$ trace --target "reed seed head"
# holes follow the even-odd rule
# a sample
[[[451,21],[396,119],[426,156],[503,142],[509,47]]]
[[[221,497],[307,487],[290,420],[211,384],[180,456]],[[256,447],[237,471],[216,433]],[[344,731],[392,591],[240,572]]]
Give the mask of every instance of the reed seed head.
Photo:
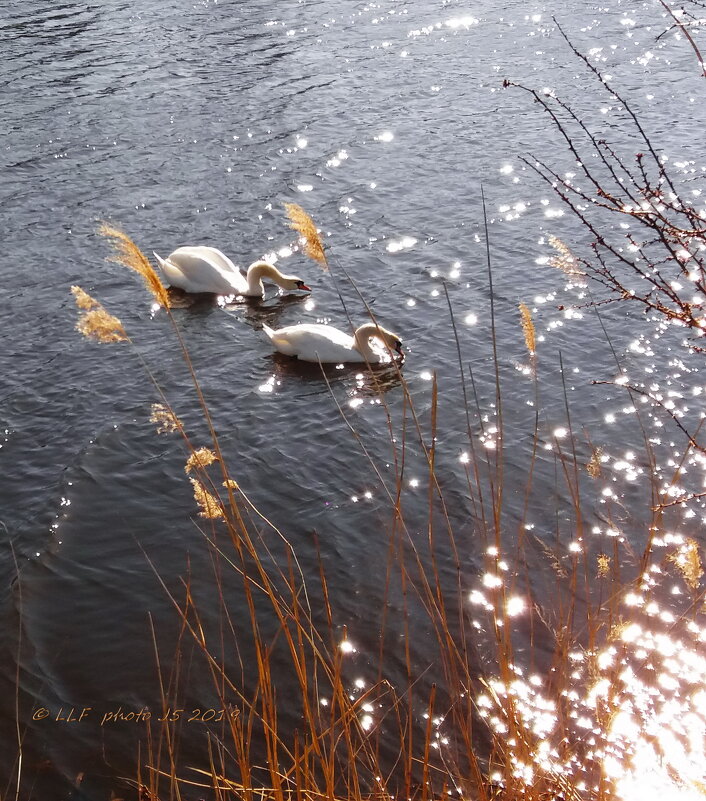
[[[196,469],[203,469],[219,459],[213,451],[205,447],[201,447],[190,454],[185,464],[185,471],[187,474]]]
[[[141,276],[148,290],[159,304],[166,308],[170,307],[169,296],[157,273],[147,258],[131,238],[121,230],[107,223],[102,223],[98,229],[98,233],[110,241],[113,248],[114,254],[111,260],[136,272]]]
[[[101,343],[111,343],[129,340],[128,336],[120,320],[106,311],[104,307],[81,288],[77,286],[72,286],[71,290],[74,296],[77,306],[81,312],[75,328],[85,337]]]
[[[71,291],[74,296],[75,302],[77,307],[82,310],[88,310],[100,307],[100,303],[93,298],[80,287],[75,285],[71,287]]]
[[[521,323],[526,346],[529,352],[530,356],[534,356],[536,352],[536,343],[535,328],[529,308],[522,302],[520,302],[519,307],[521,315]]]
[[[286,203],[285,207],[287,215],[290,221],[290,227],[297,232],[304,241],[303,251],[310,258],[315,261],[326,271],[328,271],[328,265],[324,249],[324,245],[316,225],[313,220],[303,208],[297,204],[291,203]]]
[[[560,239],[554,236],[549,236],[548,241],[552,248],[556,251],[556,255],[552,256],[548,261],[549,265],[559,269],[570,277],[582,277],[586,275],[578,266],[578,261],[568,246]]]
[[[157,433],[172,433],[183,428],[182,422],[170,407],[162,403],[154,403],[151,407],[150,421],[157,426]]]
[[[211,519],[219,519],[224,518],[224,513],[221,505],[217,498],[206,490],[202,483],[194,478],[189,479],[193,485],[194,497],[200,508],[199,516]]]
[[[239,488],[238,482],[232,479],[228,479],[223,482],[223,486],[230,489],[236,490],[240,489]]]
[[[598,574],[598,578],[604,578],[608,576],[610,571],[610,564],[611,560],[610,557],[605,554],[600,554],[597,556]]]
[[[601,458],[603,452],[601,448],[594,448],[590,459],[586,465],[586,469],[589,475],[593,478],[597,478],[601,476]]]
[[[704,572],[700,556],[698,543],[693,539],[690,538],[673,553],[668,556],[669,561],[674,564],[689,588],[693,590],[697,590]]]

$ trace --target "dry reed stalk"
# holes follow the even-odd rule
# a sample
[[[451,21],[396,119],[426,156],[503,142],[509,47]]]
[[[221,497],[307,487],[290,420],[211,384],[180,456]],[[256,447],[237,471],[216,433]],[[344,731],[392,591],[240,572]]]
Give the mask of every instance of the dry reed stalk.
[[[520,302],[519,307],[521,315],[521,322],[525,343],[531,357],[536,355],[536,339],[535,328],[530,311],[524,302]]]
[[[81,288],[77,286],[72,286],[71,290],[75,298],[76,304],[81,313],[75,327],[85,337],[101,343],[111,343],[130,340],[120,320],[106,311],[104,307]]]
[[[297,204],[291,203],[286,203],[285,207],[287,215],[290,221],[290,227],[297,232],[304,241],[304,253],[310,258],[319,264],[325,271],[329,270],[328,264],[325,253],[323,241],[313,220],[303,208]]]
[[[186,462],[184,469],[187,474],[194,470],[203,469],[219,459],[211,449],[205,447],[201,447],[191,453]]]
[[[157,273],[145,255],[131,238],[121,230],[105,222],[98,227],[98,233],[110,241],[114,251],[114,255],[111,260],[132,270],[141,276],[148,290],[159,304],[166,308],[170,307],[169,296]]]
[[[153,403],[151,409],[150,422],[157,426],[157,433],[172,433],[183,428],[182,422],[170,407],[162,403]]]

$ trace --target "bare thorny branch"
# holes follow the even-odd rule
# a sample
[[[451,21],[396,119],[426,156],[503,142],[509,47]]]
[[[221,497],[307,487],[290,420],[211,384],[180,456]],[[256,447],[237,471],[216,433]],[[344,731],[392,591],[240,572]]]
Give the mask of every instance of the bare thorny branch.
[[[704,352],[703,338],[706,331],[706,213],[695,206],[681,178],[674,175],[668,159],[653,142],[637,113],[594,64],[569,38],[559,23],[554,19],[560,34],[572,52],[607,93],[623,119],[622,134],[628,134],[634,144],[627,153],[598,134],[569,103],[548,90],[541,91],[507,80],[503,86],[518,88],[528,93],[547,115],[577,166],[577,176],[561,175],[558,168],[531,154],[520,160],[545,182],[589,234],[590,242],[584,255],[574,257],[581,271],[604,290],[603,296],[590,301],[588,305],[631,301],[667,324],[684,328],[691,336],[684,341],[691,352]],[[686,26],[684,16],[677,16],[662,2],[677,27],[684,33],[697,56],[701,70],[705,74],[699,50]],[[695,449],[704,450],[680,421],[675,420]],[[689,17],[689,27],[696,29],[695,18]]]

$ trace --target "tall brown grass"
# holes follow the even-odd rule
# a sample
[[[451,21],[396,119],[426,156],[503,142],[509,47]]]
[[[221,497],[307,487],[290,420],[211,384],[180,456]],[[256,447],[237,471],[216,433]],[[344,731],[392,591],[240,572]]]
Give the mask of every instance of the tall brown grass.
[[[583,465],[595,481],[601,480],[601,449],[593,447],[588,464],[581,465],[567,400],[566,411],[571,447],[557,453],[571,515],[565,527],[568,540],[549,543],[526,527],[527,501],[513,537],[505,507],[501,407],[497,411],[492,434],[477,400],[471,404],[459,348],[459,364],[468,418],[467,494],[474,521],[474,542],[484,551],[484,572],[474,590],[464,579],[464,545],[453,523],[439,471],[436,449],[440,389],[435,377],[428,420],[416,410],[414,394],[401,375],[402,411],[395,416],[380,393],[388,419],[394,478],[381,481],[388,504],[389,551],[386,593],[403,595],[405,686],[392,686],[386,674],[385,615],[383,611],[377,681],[362,692],[353,692],[345,663],[349,641],[336,614],[323,567],[317,576],[305,576],[289,541],[247,497],[225,459],[172,311],[165,305],[212,433],[209,444],[193,442],[166,398],[153,408],[152,419],[162,431],[180,434],[188,451],[185,466],[214,563],[219,610],[198,608],[186,579],[182,598],[167,590],[182,625],[178,649],[189,644],[201,654],[210,689],[228,715],[206,737],[200,765],[180,750],[179,723],[167,721],[150,731],[136,784],[141,799],[181,799],[194,791],[222,799],[309,801],[413,798],[417,801],[438,801],[449,794],[480,801],[559,801],[563,799],[618,799],[617,780],[603,769],[603,754],[616,744],[611,728],[626,693],[622,675],[604,655],[617,647],[629,658],[621,600],[631,592],[644,598],[656,592],[644,582],[652,563],[649,548],[638,560],[628,549],[591,555],[587,543],[582,481]],[[404,464],[413,451],[424,455],[428,493],[426,542],[420,542],[404,501]],[[676,549],[668,560],[693,594],[699,591],[702,574],[698,544],[691,540]],[[543,553],[556,585],[552,604],[537,598],[526,570],[531,549]],[[421,616],[431,636],[424,649],[434,655],[431,677],[414,666],[413,631]],[[164,667],[158,653],[165,711],[194,678]],[[232,637],[235,650],[245,648],[245,629],[255,676],[237,675],[224,655],[224,640]],[[239,580],[247,619],[236,624],[225,600],[224,583]],[[533,357],[537,332],[528,307],[522,303],[518,334]],[[539,433],[537,415],[527,473],[527,500],[531,496]],[[138,266],[148,261],[123,232],[118,246]],[[262,527],[278,536],[285,554],[275,558]],[[349,424],[354,443],[377,470],[362,441]],[[523,656],[528,643],[542,643],[542,652]],[[216,616],[224,622],[214,636],[208,621]],[[281,723],[295,708],[297,728]],[[527,672],[535,662],[542,664],[538,681]],[[496,369],[496,397],[501,402],[504,392]],[[274,621],[278,631],[273,640],[264,635]],[[602,687],[599,704],[590,700],[596,686]],[[632,753],[629,746],[620,757],[628,765]],[[448,563],[454,566],[456,580],[448,581]],[[653,527],[660,529],[660,512],[653,513]],[[450,326],[459,340],[450,306]],[[584,742],[587,725],[593,742]]]

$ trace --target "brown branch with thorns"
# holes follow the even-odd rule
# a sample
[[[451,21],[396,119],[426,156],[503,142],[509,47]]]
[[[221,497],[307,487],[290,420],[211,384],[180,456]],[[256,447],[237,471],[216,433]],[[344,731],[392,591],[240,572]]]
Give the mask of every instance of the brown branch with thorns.
[[[627,158],[604,139],[595,134],[566,101],[549,92],[541,92],[518,83],[505,81],[503,86],[518,88],[528,93],[549,117],[554,128],[563,140],[588,186],[580,187],[542,160],[531,155],[522,158],[523,163],[547,184],[591,236],[590,257],[575,257],[588,277],[608,291],[611,300],[630,300],[659,315],[669,322],[687,327],[694,334],[688,345],[697,352],[704,349],[693,341],[706,334],[706,219],[686,199],[678,184],[629,103],[610,85],[600,71],[573,43],[555,19],[558,30],[575,56],[583,62],[627,118],[641,151]],[[618,215],[621,220],[621,229],[606,225],[609,215]],[[625,218],[635,224],[633,230],[623,232]]]

